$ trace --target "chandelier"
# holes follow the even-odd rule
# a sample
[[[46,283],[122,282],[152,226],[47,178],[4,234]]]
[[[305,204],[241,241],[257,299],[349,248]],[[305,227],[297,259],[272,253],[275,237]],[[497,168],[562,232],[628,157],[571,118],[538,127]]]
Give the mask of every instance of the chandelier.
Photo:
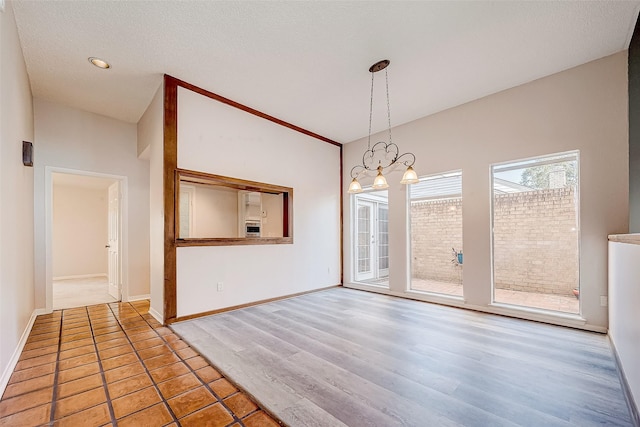
[[[400,154],[398,146],[392,142],[391,135],[391,127],[389,93],[388,76],[386,68],[390,64],[390,60],[382,60],[370,66],[369,71],[371,74],[371,88],[368,144],[367,149],[363,155],[362,164],[357,165],[352,168],[350,174],[352,178],[348,191],[350,193],[358,193],[363,190],[357,178],[377,170],[377,175],[374,180],[372,187],[375,189],[384,189],[389,187],[385,177],[384,178],[383,171],[393,166],[402,165],[407,167],[400,183],[405,184],[412,184],[418,182],[418,178],[416,173],[412,167],[415,162],[415,155],[409,152]],[[371,146],[371,130],[373,106],[374,78],[375,73],[384,69],[385,71],[388,125],[388,142],[380,141]]]

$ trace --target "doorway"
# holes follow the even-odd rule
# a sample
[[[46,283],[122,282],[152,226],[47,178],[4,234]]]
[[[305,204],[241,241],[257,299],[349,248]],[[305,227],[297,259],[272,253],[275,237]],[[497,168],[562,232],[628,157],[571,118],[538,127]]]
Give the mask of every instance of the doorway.
[[[122,241],[123,218],[122,199],[123,191],[126,187],[126,180],[121,177],[79,171],[59,170],[50,169],[46,176],[50,184],[46,188],[50,190],[47,207],[47,243],[48,247],[47,256],[47,309],[53,310],[121,301],[123,296]]]

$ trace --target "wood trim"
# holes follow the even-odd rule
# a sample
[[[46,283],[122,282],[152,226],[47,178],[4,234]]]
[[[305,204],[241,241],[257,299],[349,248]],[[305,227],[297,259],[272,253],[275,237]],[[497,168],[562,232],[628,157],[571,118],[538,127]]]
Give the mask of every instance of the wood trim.
[[[240,190],[244,190],[262,192],[272,192],[279,193],[292,192],[293,188],[270,184],[230,177],[217,175],[203,172],[175,168],[179,178],[182,177],[189,177],[216,183],[228,187],[232,187]],[[203,184],[203,182],[197,181],[192,182]]]
[[[175,318],[170,322],[166,322],[167,324],[184,321],[207,316],[245,308],[281,300],[288,299],[312,293],[323,291],[343,286],[340,284],[331,286],[287,295],[262,300],[219,309]]]
[[[609,235],[607,239],[611,242],[625,243],[630,244],[640,244],[640,233],[635,233],[637,234],[625,234]]]
[[[177,80],[165,74],[164,79],[164,94],[163,169],[164,211],[164,311],[163,316],[165,323],[170,323],[177,316],[177,297],[176,250],[175,239],[176,235],[175,216],[176,197],[175,180],[177,164]]]
[[[275,123],[314,138],[333,145],[341,147],[341,143],[335,141],[305,129],[262,112],[224,97],[222,96],[181,80],[171,77],[176,83],[179,86],[220,102]]]
[[[282,195],[283,203],[283,233],[282,237],[260,237],[256,238],[248,237],[224,237],[182,238],[178,237],[179,229],[178,217],[180,217],[178,201],[176,204],[175,226],[176,234],[175,243],[177,247],[204,246],[262,245],[269,244],[293,244],[293,188],[223,176],[208,173],[177,168],[175,176],[175,188],[179,189],[180,183],[185,182],[203,185],[220,186],[242,190],[264,193],[276,193]],[[189,182],[189,178],[194,179]]]
[[[293,244],[293,237],[261,237],[259,238],[199,238],[177,239],[175,243],[177,247],[208,246],[228,246],[251,245],[287,244]]]
[[[339,268],[340,270],[340,283],[344,285],[344,193],[343,170],[343,146],[340,146],[339,158],[340,166],[340,190],[339,211],[340,209],[339,218],[339,228],[340,232],[339,241],[340,246],[339,259],[340,264]]]
[[[293,239],[293,188],[290,192],[283,193],[283,237]]]

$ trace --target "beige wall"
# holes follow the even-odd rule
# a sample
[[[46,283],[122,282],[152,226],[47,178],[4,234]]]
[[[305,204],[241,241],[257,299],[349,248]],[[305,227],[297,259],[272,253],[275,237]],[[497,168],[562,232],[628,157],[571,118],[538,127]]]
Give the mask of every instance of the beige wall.
[[[16,353],[22,335],[28,325],[35,306],[34,302],[33,243],[33,168],[22,166],[22,140],[34,142],[32,96],[14,19],[12,1],[6,1],[4,13],[0,13],[0,376],[0,394],[3,392],[19,353]],[[35,147],[36,163],[38,158],[38,146],[36,142]]]
[[[52,275],[50,254],[47,250],[46,241],[51,232],[47,227],[46,207],[50,172],[58,168],[71,171],[82,171],[126,178],[126,188],[121,204],[123,211],[122,238],[123,298],[149,295],[149,289],[149,162],[137,157],[137,130],[135,125],[35,98],[34,103],[35,133],[38,149],[36,153],[35,184],[36,306],[41,307],[49,306],[52,300],[50,282]]]
[[[262,208],[263,214],[261,232],[263,237],[283,237],[283,197],[280,195],[276,195],[264,193],[262,196]]]
[[[413,294],[406,290],[409,281],[406,189],[399,183],[401,172],[389,174],[390,258],[390,294],[442,302],[483,310],[508,314],[603,331],[607,328],[607,307],[600,306],[600,295],[607,295],[607,234],[624,233],[628,227],[628,129],[627,106],[627,55],[625,51],[394,128],[392,137],[402,152],[411,151],[418,157],[415,168],[420,176],[460,169],[463,173],[464,300],[452,300]],[[490,165],[503,162],[580,149],[581,221],[580,265],[582,320],[561,318],[541,314],[527,313],[491,305]],[[352,165],[359,163],[366,146],[366,138],[345,145],[344,151],[344,182],[349,183],[348,173]],[[345,282],[350,283],[352,275],[351,235],[350,220],[345,220]],[[345,218],[350,218],[349,197],[345,190]],[[373,140],[385,139],[382,133]]]
[[[194,206],[194,220],[192,237],[214,237],[229,238],[238,237],[238,191],[234,189],[229,190],[212,188],[205,186],[195,185]]]
[[[92,189],[62,185],[54,185],[53,198],[53,279],[60,277],[107,274],[107,251],[104,247],[108,241],[108,194],[107,189]]]

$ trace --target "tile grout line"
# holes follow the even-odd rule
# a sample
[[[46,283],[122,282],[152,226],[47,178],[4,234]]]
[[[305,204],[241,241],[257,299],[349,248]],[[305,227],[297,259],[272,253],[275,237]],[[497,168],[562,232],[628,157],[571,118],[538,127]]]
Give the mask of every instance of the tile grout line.
[[[172,418],[172,422],[176,422],[180,426],[181,424],[159,388],[155,380],[152,376],[144,361],[139,354],[137,349],[131,340],[128,333],[124,328],[119,317],[114,314],[111,304],[107,304],[107,305],[115,317],[128,342],[131,346],[136,357],[143,367],[144,370],[152,382],[154,388],[162,400],[169,412]],[[133,308],[138,316],[142,317],[136,309],[129,303],[120,302],[115,304],[127,304]],[[127,415],[127,417],[149,408],[147,406],[146,408],[142,408],[132,413]],[[146,319],[143,319],[158,337],[159,335],[146,321]],[[164,425],[172,423],[170,422]]]
[[[64,312],[61,311],[59,323],[58,343],[58,347],[56,357],[54,377],[51,406],[51,411],[49,419],[49,425],[53,425],[55,418],[55,414],[57,398],[58,391],[57,393],[58,386],[60,357],[62,341],[63,323],[63,316]]]
[[[201,379],[194,369],[185,361],[188,359],[184,359],[163,337],[158,334],[160,337],[166,344],[173,353],[177,356],[204,386],[208,390],[209,390],[223,407],[228,410],[234,420],[227,425],[231,425],[235,422],[239,422],[242,427],[244,423],[240,417],[232,410],[227,405],[221,397],[210,387],[208,383]],[[259,412],[262,408],[256,404],[258,408],[245,416],[245,418],[254,413]],[[149,323],[139,312],[136,308],[132,306],[148,325],[153,328]],[[207,364],[213,368],[212,364],[207,361]],[[233,393],[226,398],[229,398],[237,393]],[[170,331],[179,337],[173,330]],[[236,387],[239,393],[241,388]],[[181,341],[186,342],[181,337],[180,338]],[[203,356],[198,352],[199,357]],[[222,376],[221,378],[227,379],[226,377]],[[216,369],[218,373],[220,372]],[[191,413],[198,412],[195,411]],[[203,409],[201,408],[197,410]]]
[[[101,357],[97,346],[96,337],[94,331],[93,322],[87,306],[85,308],[87,313],[92,339],[94,346],[99,367],[102,381],[102,385],[105,393],[106,401],[111,419],[112,426],[116,426],[116,420],[113,407],[108,388],[104,370]]]

